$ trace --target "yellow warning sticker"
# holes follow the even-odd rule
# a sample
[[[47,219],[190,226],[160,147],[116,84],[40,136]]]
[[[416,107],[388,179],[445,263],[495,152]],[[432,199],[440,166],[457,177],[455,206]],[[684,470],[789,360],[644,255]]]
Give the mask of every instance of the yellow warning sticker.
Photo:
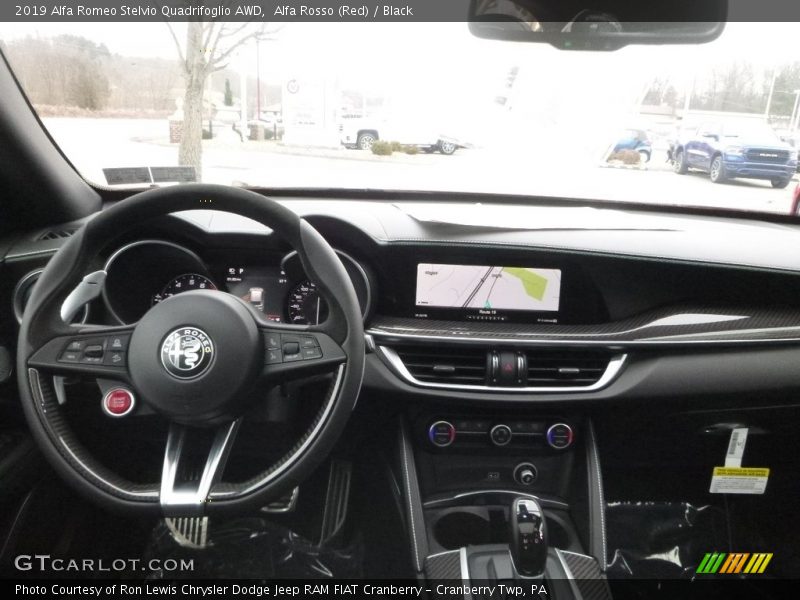
[[[769,468],[735,467],[714,467],[710,489],[710,493],[751,494],[763,494],[766,488],[770,470]]]

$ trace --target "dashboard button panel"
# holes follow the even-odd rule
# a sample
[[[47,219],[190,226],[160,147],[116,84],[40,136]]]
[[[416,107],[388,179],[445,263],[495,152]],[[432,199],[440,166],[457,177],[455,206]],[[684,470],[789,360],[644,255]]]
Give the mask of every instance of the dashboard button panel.
[[[443,416],[427,422],[427,437],[431,444],[441,448],[452,445],[458,448],[495,448],[499,450],[541,449],[546,450],[550,449],[560,451],[569,448],[574,442],[574,432],[572,426],[557,418],[510,418],[502,421],[482,418]],[[444,423],[448,432],[452,430],[452,441],[444,444]],[[434,437],[434,429],[443,435],[437,441]]]

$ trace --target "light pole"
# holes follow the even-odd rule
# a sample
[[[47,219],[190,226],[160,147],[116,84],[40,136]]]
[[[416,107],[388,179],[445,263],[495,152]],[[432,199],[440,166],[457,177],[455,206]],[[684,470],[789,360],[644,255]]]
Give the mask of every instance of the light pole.
[[[240,52],[238,57],[239,63],[240,93],[240,135],[243,141],[247,140],[249,136],[247,102],[247,71],[245,61],[241,53]]]
[[[790,121],[790,130],[793,134],[795,132],[798,126],[798,112],[800,112],[800,89],[796,89],[798,90],[794,90],[795,96],[795,100],[793,106],[793,110],[792,115]]]
[[[774,93],[775,86],[778,73],[778,69],[777,68],[773,70],[773,72],[769,92],[766,106],[764,114],[765,120],[768,120]]]
[[[260,119],[262,111],[261,108],[261,93],[260,70],[260,38],[256,37],[256,112],[256,119]]]

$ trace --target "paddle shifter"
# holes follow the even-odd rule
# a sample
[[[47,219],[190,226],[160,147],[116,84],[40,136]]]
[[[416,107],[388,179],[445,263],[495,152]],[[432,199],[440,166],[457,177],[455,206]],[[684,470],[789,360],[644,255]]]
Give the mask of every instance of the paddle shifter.
[[[544,574],[547,555],[547,538],[544,514],[538,502],[533,499],[520,497],[514,500],[511,508],[510,521],[511,532],[510,543],[510,551],[514,566],[518,574],[525,577],[537,577]]]

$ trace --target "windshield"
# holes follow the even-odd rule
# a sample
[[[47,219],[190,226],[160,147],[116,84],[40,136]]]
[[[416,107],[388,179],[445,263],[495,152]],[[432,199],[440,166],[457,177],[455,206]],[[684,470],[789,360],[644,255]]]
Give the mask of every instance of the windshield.
[[[796,136],[800,93],[799,23],[729,23],[719,39],[704,45],[630,46],[614,52],[561,51],[548,45],[485,40],[472,36],[466,23],[284,23],[277,25],[142,22],[138,23],[37,23],[0,25],[2,48],[35,110],[57,144],[85,178],[97,185],[120,187],[195,181],[274,188],[333,188],[454,191],[733,208],[752,211],[789,212],[798,152],[787,142]],[[714,155],[708,138],[698,137],[698,126],[717,122],[725,136],[736,136],[736,145],[771,143],[776,153],[762,152],[748,169],[738,164],[750,159],[725,154],[722,176],[730,185],[710,185]]]
[[[726,124],[723,128],[723,137],[731,139],[736,139],[761,142],[765,143],[780,144],[780,139],[773,128],[765,122],[759,120],[757,121],[733,122]]]

